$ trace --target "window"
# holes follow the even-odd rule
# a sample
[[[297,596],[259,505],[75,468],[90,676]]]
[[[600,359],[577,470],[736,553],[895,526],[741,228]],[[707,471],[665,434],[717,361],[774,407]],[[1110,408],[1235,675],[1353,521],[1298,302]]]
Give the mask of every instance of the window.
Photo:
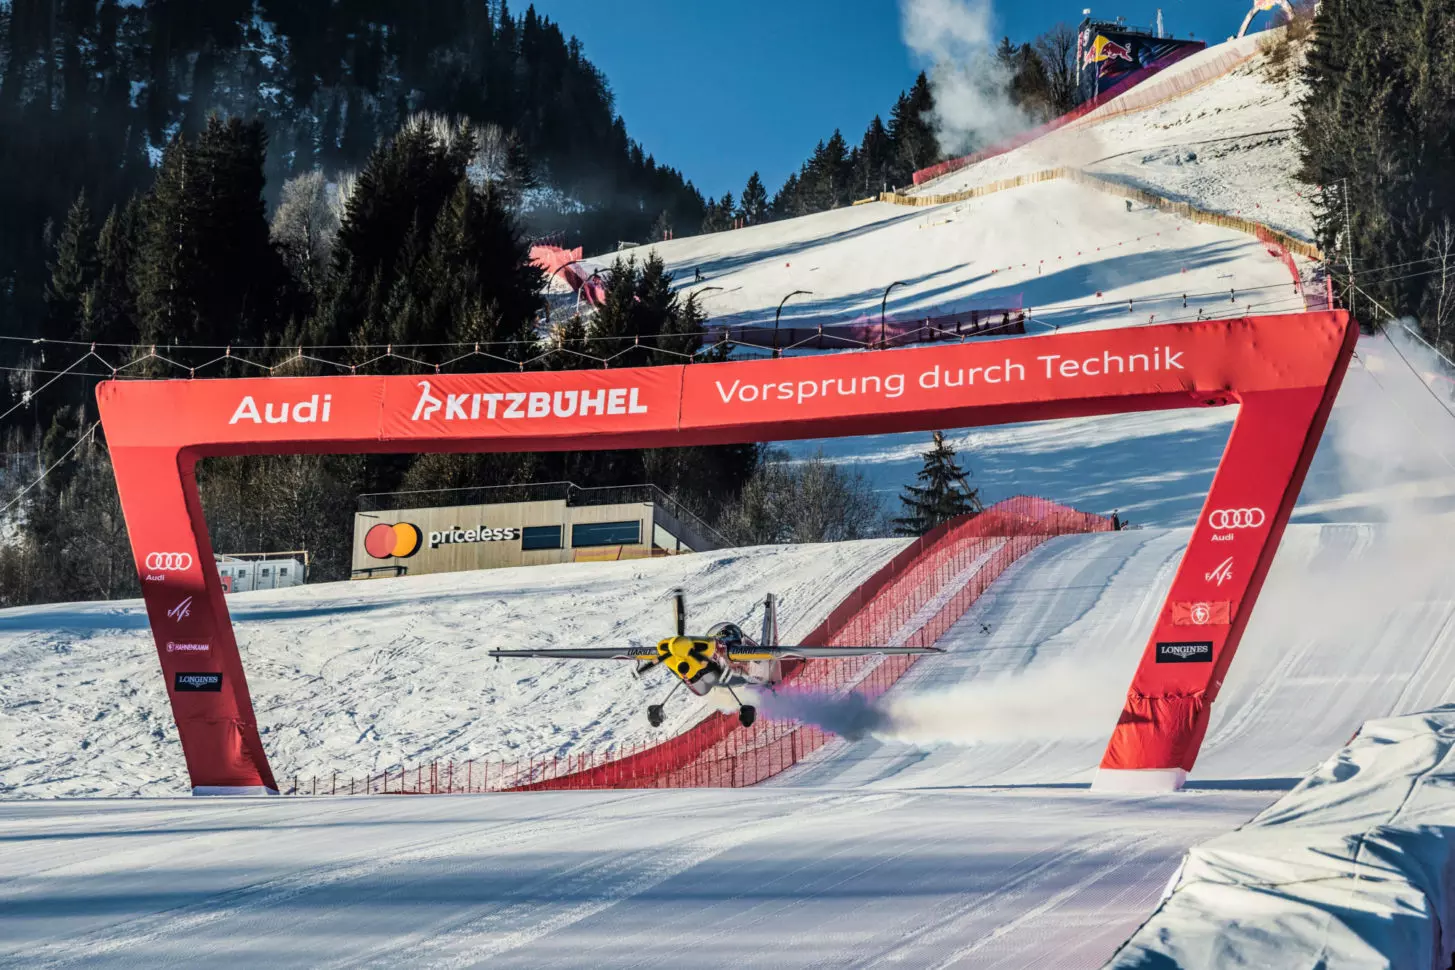
[[[288,574],[288,567],[280,567],[279,572],[280,577],[286,577]]]
[[[560,524],[550,526],[535,526],[525,527],[522,531],[522,550],[537,550],[558,549],[562,548],[562,534],[563,528]]]
[[[641,531],[641,521],[579,524],[572,527],[572,546],[578,548],[598,546],[634,544],[640,543]]]
[[[270,569],[266,567],[261,569],[261,575],[266,576],[270,575]]]

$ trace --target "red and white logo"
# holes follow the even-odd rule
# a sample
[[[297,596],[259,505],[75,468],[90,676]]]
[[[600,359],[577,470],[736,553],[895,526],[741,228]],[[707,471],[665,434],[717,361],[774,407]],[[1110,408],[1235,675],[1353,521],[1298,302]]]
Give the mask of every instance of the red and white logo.
[[[179,572],[189,570],[193,563],[193,558],[189,553],[166,552],[154,552],[148,554],[145,560],[145,569],[161,572]]]
[[[175,642],[169,641],[166,645],[166,652],[171,653],[205,653],[210,652],[210,644],[206,643],[188,642]]]
[[[572,390],[517,392],[448,393],[442,398],[433,394],[431,381],[423,380],[417,382],[421,392],[411,418],[415,422],[433,420],[443,408],[443,421],[507,420],[646,414],[649,407],[640,403],[641,388],[602,388],[595,390]]]
[[[167,616],[174,620],[179,621],[190,616],[193,597],[188,596],[167,612]]]
[[[1229,557],[1213,570],[1205,574],[1205,581],[1214,583],[1219,587],[1233,578],[1233,557]]]
[[[1171,603],[1172,616],[1171,620],[1174,626],[1201,626],[1228,625],[1231,621],[1231,603],[1227,601],[1203,601],[1191,602],[1184,601]]]
[[[331,394],[318,395],[314,394],[308,401],[288,403],[265,402],[261,411],[252,395],[245,395],[228,423],[234,425],[240,422],[250,422],[256,424],[312,423],[329,422],[331,417]]]
[[[1265,512],[1260,508],[1242,508],[1240,509],[1216,509],[1209,515],[1209,524],[1211,528],[1221,531],[1260,527],[1264,525],[1266,520]]]

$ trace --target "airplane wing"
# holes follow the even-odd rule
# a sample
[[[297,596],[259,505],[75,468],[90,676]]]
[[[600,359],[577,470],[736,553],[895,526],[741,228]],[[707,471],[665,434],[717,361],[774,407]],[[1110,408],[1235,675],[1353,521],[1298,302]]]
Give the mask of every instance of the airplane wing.
[[[800,659],[804,660],[855,657],[896,654],[918,655],[937,654],[945,652],[941,647],[892,647],[830,646],[826,647],[804,646],[779,646],[775,647],[745,646],[728,652],[729,658],[734,661],[745,661],[783,659]]]
[[[490,656],[496,658],[529,658],[575,660],[655,660],[659,656],[655,647],[619,647],[578,648],[495,649],[488,652]]]

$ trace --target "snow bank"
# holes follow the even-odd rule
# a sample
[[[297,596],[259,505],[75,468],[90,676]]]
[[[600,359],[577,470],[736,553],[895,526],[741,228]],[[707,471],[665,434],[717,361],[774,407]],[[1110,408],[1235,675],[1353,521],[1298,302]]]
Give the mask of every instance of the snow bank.
[[[777,592],[784,640],[804,635],[908,541],[891,539],[836,544],[750,548],[635,562],[570,564],[307,586],[228,597],[264,743],[279,776],[378,771],[385,766],[439,759],[503,760],[604,749],[674,736],[714,709],[706,702],[678,690],[661,730],[648,727],[643,708],[671,687],[664,673],[635,682],[628,665],[617,663],[555,664],[526,660],[494,662],[485,655],[491,646],[554,647],[654,642],[671,630],[670,589],[685,587],[692,628],[727,619],[754,627],[763,594]],[[0,611],[0,797],[57,797],[179,794],[188,790],[185,767],[142,604],[129,601],[51,605]]]
[[[1191,849],[1162,904],[1107,966],[1119,970],[1158,967],[1247,967],[1393,968],[1448,967],[1451,950],[1452,882],[1455,866],[1455,704],[1418,714],[1368,722],[1349,745],[1327,760],[1291,792],[1240,829]]]

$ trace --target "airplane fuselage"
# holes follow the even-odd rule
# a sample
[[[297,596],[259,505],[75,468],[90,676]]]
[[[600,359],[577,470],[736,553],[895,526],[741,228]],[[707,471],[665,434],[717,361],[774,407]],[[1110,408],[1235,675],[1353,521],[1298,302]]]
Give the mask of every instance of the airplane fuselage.
[[[781,665],[767,653],[759,659],[734,660],[729,658],[727,641],[711,635],[670,637],[659,641],[657,648],[659,662],[681,680],[695,695],[705,695],[717,687],[771,686],[781,681]],[[740,657],[743,650],[757,645],[745,639],[732,641]]]

